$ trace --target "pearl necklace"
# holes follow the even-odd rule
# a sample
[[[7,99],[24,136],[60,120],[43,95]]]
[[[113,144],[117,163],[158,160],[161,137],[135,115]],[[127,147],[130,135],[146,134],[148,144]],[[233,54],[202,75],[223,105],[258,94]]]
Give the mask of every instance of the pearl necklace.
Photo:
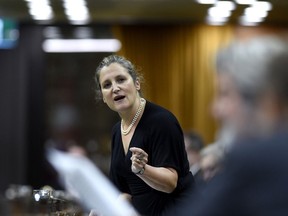
[[[140,98],[140,103],[137,111],[135,115],[132,120],[132,121],[126,130],[124,129],[123,122],[123,118],[121,121],[121,132],[125,137],[128,133],[129,135],[129,133],[136,122],[139,116],[142,111],[146,101],[144,98]]]

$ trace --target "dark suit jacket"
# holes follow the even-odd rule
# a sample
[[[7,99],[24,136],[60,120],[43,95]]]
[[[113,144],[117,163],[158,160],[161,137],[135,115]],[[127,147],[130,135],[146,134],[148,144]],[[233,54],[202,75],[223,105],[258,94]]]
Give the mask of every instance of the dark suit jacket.
[[[186,216],[243,216],[288,216],[288,131],[279,133],[268,139],[238,143],[236,147],[229,153],[225,162],[225,168],[222,173],[215,177],[209,184],[197,191],[191,191],[191,196],[187,199],[185,204],[171,210],[171,215]]]

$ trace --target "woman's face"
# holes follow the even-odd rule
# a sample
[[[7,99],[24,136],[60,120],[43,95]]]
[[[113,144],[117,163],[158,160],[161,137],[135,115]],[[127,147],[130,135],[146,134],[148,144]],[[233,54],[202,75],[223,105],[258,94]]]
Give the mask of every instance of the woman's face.
[[[134,105],[137,97],[139,97],[138,91],[140,90],[140,84],[138,80],[134,81],[133,79],[126,69],[121,65],[117,63],[113,63],[108,66],[103,67],[99,74],[99,78],[103,100],[108,106],[109,108],[117,112],[124,112],[128,109],[132,109],[133,105]]]

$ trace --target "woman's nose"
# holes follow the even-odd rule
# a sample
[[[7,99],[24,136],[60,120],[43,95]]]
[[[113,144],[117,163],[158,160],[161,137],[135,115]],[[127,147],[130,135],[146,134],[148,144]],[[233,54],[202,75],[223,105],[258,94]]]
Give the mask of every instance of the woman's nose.
[[[115,93],[119,91],[120,90],[119,86],[115,83],[113,84],[112,85],[112,89],[113,93]]]

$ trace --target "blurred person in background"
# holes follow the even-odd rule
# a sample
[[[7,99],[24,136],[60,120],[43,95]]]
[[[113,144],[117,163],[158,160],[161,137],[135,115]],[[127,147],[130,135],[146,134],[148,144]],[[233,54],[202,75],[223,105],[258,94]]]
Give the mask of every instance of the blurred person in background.
[[[95,78],[97,91],[99,98],[104,101],[110,109],[118,113],[121,119],[113,128],[112,133],[112,146],[110,176],[112,181],[122,193],[121,197],[130,200],[140,215],[165,215],[168,209],[181,201],[184,196],[190,192],[189,188],[193,187],[194,179],[192,174],[189,170],[189,164],[185,148],[183,132],[175,116],[169,111],[143,98],[141,92],[141,77],[131,62],[121,56],[113,55],[103,59],[97,68]]]
[[[77,109],[74,105],[68,104],[60,104],[53,109],[51,113],[50,120],[51,135],[46,142],[46,145],[51,145],[58,149],[76,154],[86,155],[86,151],[85,148],[79,145],[79,126],[80,118],[79,113]]]
[[[187,154],[190,167],[190,171],[191,171],[195,179],[195,181],[200,183],[203,181],[202,180],[199,163],[200,159],[200,152],[201,150],[204,146],[204,142],[202,137],[197,133],[193,131],[188,131],[184,133],[184,137],[185,147]]]
[[[218,93],[215,100],[214,113],[221,121],[223,127],[228,128],[232,135],[234,143],[225,157],[224,167],[221,173],[213,178],[205,187],[205,192],[199,196],[191,196],[185,205],[178,206],[178,210],[174,211],[179,215],[208,216],[224,216],[239,215],[252,216],[259,215],[263,216],[288,215],[288,152],[288,66],[288,45],[286,39],[274,36],[264,36],[246,41],[234,42],[217,54],[217,65]]]
[[[201,176],[204,182],[208,182],[216,175],[221,171],[223,158],[224,158],[224,154],[223,149],[219,145],[215,143],[216,144],[211,144],[202,149],[200,153],[199,167],[201,171]]]
[[[50,135],[45,142],[45,147],[53,147],[62,151],[69,152],[73,154],[87,156],[86,149],[78,143],[79,129],[79,122],[80,118],[79,113],[77,109],[74,105],[65,103],[63,104],[59,104],[52,109],[49,117],[50,123],[50,131],[51,129]],[[63,185],[59,181],[59,177],[57,173],[50,163],[45,159],[45,165],[47,168],[45,179],[50,186],[55,189],[63,189]]]

